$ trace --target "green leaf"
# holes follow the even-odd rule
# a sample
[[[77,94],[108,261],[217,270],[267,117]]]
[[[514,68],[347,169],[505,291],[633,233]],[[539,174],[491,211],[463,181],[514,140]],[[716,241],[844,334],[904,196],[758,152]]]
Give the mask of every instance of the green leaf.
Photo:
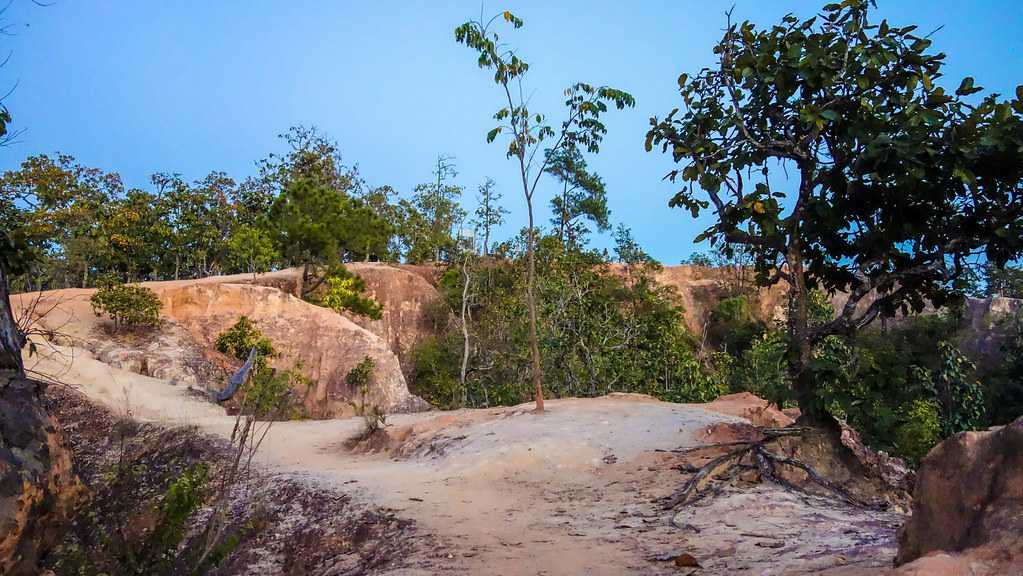
[[[488,132],[487,137],[487,142],[489,143],[493,142],[501,131],[501,127],[497,127]]]

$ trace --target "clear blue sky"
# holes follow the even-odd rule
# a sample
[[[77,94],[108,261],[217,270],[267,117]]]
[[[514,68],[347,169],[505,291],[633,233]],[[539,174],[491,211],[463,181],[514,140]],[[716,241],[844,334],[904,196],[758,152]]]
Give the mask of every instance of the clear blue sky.
[[[389,184],[403,193],[429,178],[436,154],[455,155],[470,209],[475,186],[488,176],[496,180],[512,213],[502,237],[526,222],[512,163],[504,158],[502,145],[484,143],[500,98],[488,75],[476,67],[473,55],[453,40],[453,28],[481,11],[478,0],[440,2],[354,1],[181,1],[167,2],[56,0],[42,8],[27,0],[14,0],[5,17],[14,34],[0,40],[13,54],[0,73],[4,91],[16,81],[16,89],[4,102],[15,117],[14,128],[26,130],[17,145],[0,150],[0,171],[15,167],[26,155],[63,151],[85,164],[120,173],[128,186],[144,186],[153,171],[174,171],[194,180],[213,170],[222,170],[239,180],[254,172],[254,161],[282,148],[275,136],[295,124],[316,125],[340,142],[346,163],[357,163],[371,185]],[[630,90],[638,103],[634,110],[609,114],[606,144],[591,164],[607,181],[613,221],[626,223],[647,250],[665,263],[676,263],[694,249],[691,240],[704,226],[665,205],[674,188],[660,179],[672,167],[668,156],[644,153],[643,142],[650,115],[663,115],[679,103],[675,78],[682,72],[695,72],[712,62],[711,48],[720,35],[728,2],[701,1],[489,1],[486,13],[509,9],[525,20],[526,26],[507,38],[531,64],[532,109],[560,117],[562,89],[577,80]],[[1023,0],[880,0],[879,15],[898,25],[918,24],[924,32],[944,26],[934,37],[936,49],[948,52],[947,83],[957,85],[962,75],[974,75],[978,84],[1008,95],[1023,78]],[[809,17],[824,1],[736,0],[735,17],[773,25],[786,11]],[[550,188],[540,193],[545,208]]]

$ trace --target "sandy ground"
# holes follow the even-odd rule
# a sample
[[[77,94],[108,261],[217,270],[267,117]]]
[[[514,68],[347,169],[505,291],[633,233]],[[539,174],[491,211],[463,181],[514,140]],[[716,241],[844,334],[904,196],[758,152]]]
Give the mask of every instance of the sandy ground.
[[[389,432],[406,440],[404,452],[352,453],[342,444],[363,430],[362,419],[275,423],[258,456],[259,466],[354,494],[372,504],[394,508],[437,538],[438,548],[401,574],[467,573],[472,574],[683,574],[690,570],[655,558],[690,553],[704,566],[700,574],[878,574],[892,562],[898,516],[852,509],[827,501],[798,497],[766,485],[738,489],[678,513],[662,510],[656,499],[666,497],[684,480],[667,450],[701,444],[711,424],[740,420],[695,406],[664,403],[640,396],[616,395],[602,398],[550,400],[547,414],[534,415],[529,406],[495,409],[397,415],[388,418]],[[58,377],[99,404],[141,420],[171,425],[194,425],[209,433],[229,437],[234,419],[217,406],[194,396],[184,387],[122,370],[96,360],[88,351],[45,344],[27,362],[28,368]]]

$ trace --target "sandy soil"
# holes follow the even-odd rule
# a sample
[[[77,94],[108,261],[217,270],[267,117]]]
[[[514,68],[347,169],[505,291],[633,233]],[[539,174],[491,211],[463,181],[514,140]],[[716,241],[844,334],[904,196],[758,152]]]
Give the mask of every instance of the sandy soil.
[[[439,546],[401,574],[467,573],[480,574],[686,574],[671,559],[681,553],[691,554],[704,566],[701,574],[877,574],[892,562],[897,515],[851,509],[829,501],[794,496],[769,486],[740,487],[678,513],[662,510],[656,501],[670,494],[684,479],[668,450],[701,444],[712,424],[742,420],[696,406],[665,403],[641,396],[614,395],[602,398],[553,400],[544,416],[531,413],[530,406],[495,409],[397,415],[388,418],[388,432],[396,441],[393,450],[356,454],[342,445],[363,430],[362,419],[287,422],[275,424],[258,457],[261,466],[317,485],[352,493],[372,504],[394,508],[436,537]],[[42,344],[27,366],[75,386],[93,401],[136,419],[170,425],[193,425],[208,433],[229,436],[234,420],[219,407],[193,395],[183,386],[129,372],[99,362],[87,350]]]

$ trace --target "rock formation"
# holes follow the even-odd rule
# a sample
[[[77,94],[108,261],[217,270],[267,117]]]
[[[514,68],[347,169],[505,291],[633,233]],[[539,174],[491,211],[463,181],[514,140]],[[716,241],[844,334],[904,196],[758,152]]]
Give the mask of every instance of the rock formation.
[[[1013,423],[990,431],[960,433],[936,446],[923,461],[917,473],[912,516],[899,533],[898,564],[910,563],[900,569],[899,574],[930,574],[999,575],[1016,573],[1023,565],[1023,436],[1023,417]]]
[[[366,283],[368,295],[383,305],[383,318],[378,320],[352,315],[351,320],[382,338],[398,357],[406,377],[410,374],[412,366],[412,351],[423,339],[435,333],[442,314],[445,321],[450,312],[440,293],[421,275],[400,267],[378,263],[354,263],[347,265],[348,270],[360,276]]]
[[[36,574],[36,564],[40,556],[57,542],[84,490],[74,473],[70,454],[56,424],[46,411],[38,393],[40,383],[18,377],[4,378],[0,382],[0,573],[11,576]]]
[[[274,288],[237,284],[195,283],[188,285],[158,290],[163,306],[163,314],[187,329],[204,348],[212,349],[217,336],[232,325],[242,316],[248,316],[273,342],[282,355],[276,364],[281,367],[297,367],[316,384],[311,391],[298,391],[304,402],[307,413],[319,417],[334,417],[353,413],[352,401],[359,391],[349,390],[345,380],[348,372],[367,356],[374,361],[375,371],[366,401],[390,412],[401,412],[426,408],[424,403],[409,392],[397,358],[383,340],[350,320],[330,310],[308,303]]]

